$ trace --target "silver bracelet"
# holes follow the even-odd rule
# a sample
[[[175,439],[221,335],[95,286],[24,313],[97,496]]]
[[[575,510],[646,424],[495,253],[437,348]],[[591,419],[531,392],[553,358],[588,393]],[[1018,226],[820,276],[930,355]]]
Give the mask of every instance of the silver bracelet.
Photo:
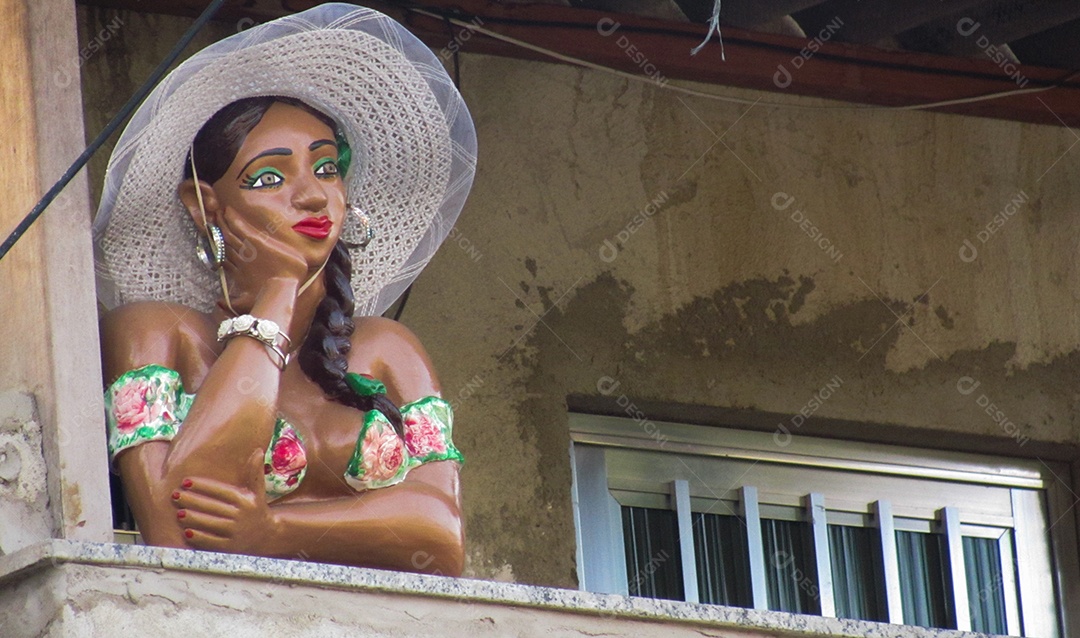
[[[268,319],[260,319],[248,314],[223,320],[217,330],[217,341],[225,341],[238,336],[244,336],[252,338],[260,342],[276,355],[278,359],[275,364],[283,371],[290,360],[289,354],[284,351],[282,345],[291,344],[291,340],[280,328],[276,322]],[[278,344],[278,337],[282,338],[282,343]]]

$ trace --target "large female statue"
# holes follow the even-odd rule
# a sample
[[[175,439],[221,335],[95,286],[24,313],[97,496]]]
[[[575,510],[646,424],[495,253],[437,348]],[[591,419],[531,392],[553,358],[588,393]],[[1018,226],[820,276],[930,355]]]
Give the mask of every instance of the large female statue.
[[[143,538],[148,544],[451,574],[462,570],[464,548],[457,471],[462,458],[451,439],[452,415],[425,350],[401,324],[377,317],[412,282],[449,231],[464,202],[474,172],[475,136],[465,106],[435,56],[400,25],[375,11],[342,4],[329,4],[247,30],[199,52],[165,79],[134,116],[112,156],[95,228],[98,247],[100,297],[109,310],[102,323],[109,448]]]

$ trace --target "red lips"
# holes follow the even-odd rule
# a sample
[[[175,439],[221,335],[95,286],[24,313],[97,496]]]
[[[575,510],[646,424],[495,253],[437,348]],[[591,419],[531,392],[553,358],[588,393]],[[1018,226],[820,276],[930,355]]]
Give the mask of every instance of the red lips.
[[[324,239],[329,236],[333,223],[328,216],[322,216],[318,217],[308,217],[291,227],[296,232],[317,239]]]

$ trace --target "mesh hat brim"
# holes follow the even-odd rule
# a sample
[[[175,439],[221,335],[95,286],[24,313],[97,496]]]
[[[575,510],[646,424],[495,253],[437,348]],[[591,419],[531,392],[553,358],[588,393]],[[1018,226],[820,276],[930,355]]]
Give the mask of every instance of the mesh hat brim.
[[[474,175],[476,142],[472,121],[458,91],[431,50],[394,20],[376,11],[347,4],[328,4],[249,29],[202,50],[165,77],[136,112],[110,157],[101,204],[94,223],[99,297],[107,308],[144,299],[175,302],[208,312],[221,294],[217,277],[195,258],[197,229],[177,197],[189,146],[204,123],[226,104],[248,97],[269,95],[297,98],[337,121],[353,149],[353,162],[346,179],[349,202],[367,211],[377,235],[367,247],[351,250],[357,315],[381,314],[419,274],[450,231],[463,206]]]

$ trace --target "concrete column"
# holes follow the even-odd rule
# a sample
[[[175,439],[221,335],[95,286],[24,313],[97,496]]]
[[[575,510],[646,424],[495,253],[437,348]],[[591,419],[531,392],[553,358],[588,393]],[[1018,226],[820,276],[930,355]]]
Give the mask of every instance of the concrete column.
[[[85,176],[78,177],[0,264],[0,389],[33,395],[41,428],[40,450],[22,449],[23,454],[41,453],[46,466],[49,507],[39,519],[54,537],[98,541],[111,540],[111,527],[103,418],[96,301],[94,285],[89,205]],[[0,148],[4,149],[0,175],[6,201],[0,207],[0,232],[6,235],[84,147],[81,94],[77,71],[81,60],[77,38],[74,3],[70,0],[0,0],[0,60],[5,61],[0,91]],[[4,486],[0,484],[0,527],[7,523],[4,513]],[[5,554],[17,547],[0,547]],[[33,461],[19,465],[32,468]]]

